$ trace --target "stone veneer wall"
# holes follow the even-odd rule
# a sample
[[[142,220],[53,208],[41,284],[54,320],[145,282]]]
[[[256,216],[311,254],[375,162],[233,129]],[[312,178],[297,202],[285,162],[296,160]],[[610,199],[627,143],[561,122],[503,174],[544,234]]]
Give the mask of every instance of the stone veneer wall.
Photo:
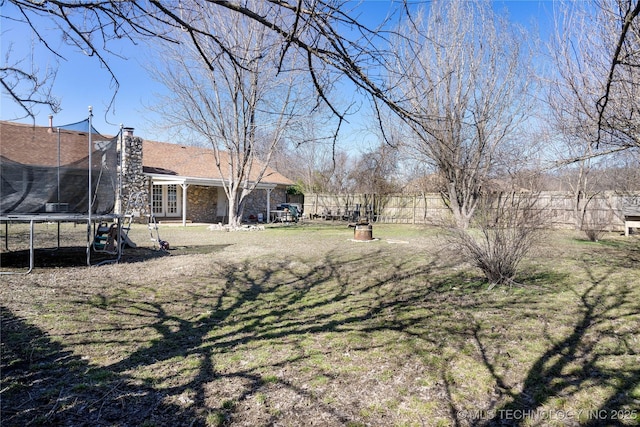
[[[262,189],[258,189],[253,191],[250,195],[246,197],[243,218],[246,221],[250,221],[251,216],[257,218],[259,213],[264,214],[264,221],[267,222],[269,213],[267,211],[267,190]],[[271,210],[275,210],[277,205],[286,202],[286,188],[282,187],[277,187],[271,191],[270,200],[270,206]]]
[[[271,210],[275,210],[278,204],[287,203],[286,191],[286,187],[277,187],[271,192],[270,203]],[[266,205],[265,207],[266,210]],[[266,204],[266,200],[265,203]]]
[[[217,200],[218,194],[217,187],[189,186],[187,190],[187,219],[193,222],[198,222],[211,223],[218,222],[216,217],[217,211]]]
[[[150,204],[148,179],[143,174],[143,156],[142,148],[143,142],[142,138],[128,135],[124,137],[124,146],[121,151],[121,166],[122,170],[120,204],[120,214],[128,213],[127,211],[135,210],[139,212],[142,218],[149,214]]]

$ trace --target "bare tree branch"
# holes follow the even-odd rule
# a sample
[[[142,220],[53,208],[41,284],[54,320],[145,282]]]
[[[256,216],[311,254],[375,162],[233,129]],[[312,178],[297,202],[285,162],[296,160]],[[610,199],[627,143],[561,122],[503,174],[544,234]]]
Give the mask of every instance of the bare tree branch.
[[[597,101],[598,119],[596,145],[600,143],[602,133],[604,125],[604,113],[610,100],[611,90],[614,80],[616,69],[619,65],[632,65],[629,63],[624,63],[620,58],[623,47],[625,44],[630,29],[633,22],[637,18],[640,13],[640,0],[631,9],[632,1],[630,0],[627,5],[628,6],[622,21],[622,25],[618,39],[611,62],[610,67],[605,86],[604,95]],[[640,64],[634,64],[635,67],[640,66]]]
[[[382,63],[381,52],[376,50],[375,41],[381,38],[379,29],[370,29],[348,14],[353,8],[344,1],[317,0],[310,2],[303,0],[293,3],[277,0],[268,0],[269,11],[259,14],[250,4],[221,0],[209,0],[205,3],[185,1],[174,3],[168,3],[155,0],[108,1],[98,0],[63,1],[53,0],[45,2],[22,0],[8,0],[3,9],[13,6],[23,17],[24,24],[38,31],[30,16],[50,19],[58,24],[60,37],[89,56],[95,56],[100,64],[106,68],[114,82],[117,92],[119,85],[117,77],[109,65],[108,56],[114,53],[109,50],[111,40],[124,39],[136,44],[142,39],[151,38],[171,42],[178,42],[172,32],[181,30],[191,35],[191,42],[197,47],[201,46],[201,38],[210,39],[232,59],[231,50],[215,31],[204,29],[203,21],[189,19],[202,8],[211,5],[246,17],[262,25],[280,37],[282,41],[281,64],[292,47],[306,52],[311,59],[307,64],[308,75],[316,81],[318,95],[340,118],[340,123],[345,119],[344,114],[327,95],[325,87],[318,83],[318,74],[328,72],[317,68],[316,60],[351,80],[356,86],[387,104],[396,112],[403,114],[403,110],[388,97],[380,81],[371,80],[366,68]],[[345,32],[348,28],[357,30],[363,36],[355,40],[346,39]],[[207,52],[199,48],[200,56],[212,66]],[[43,37],[39,35],[40,41],[46,43]]]

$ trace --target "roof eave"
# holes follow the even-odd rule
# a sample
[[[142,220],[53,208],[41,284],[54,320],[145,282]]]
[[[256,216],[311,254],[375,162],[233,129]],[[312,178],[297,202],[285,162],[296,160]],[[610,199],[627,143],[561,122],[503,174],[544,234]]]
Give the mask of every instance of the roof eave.
[[[206,178],[171,175],[162,174],[144,173],[144,175],[150,178],[153,184],[162,185],[169,185],[173,184],[182,185],[193,185],[206,186],[223,187],[225,181],[218,178]],[[279,185],[278,183],[264,182],[258,182],[255,188],[258,189],[274,189]],[[255,183],[251,182],[249,183],[252,185]]]

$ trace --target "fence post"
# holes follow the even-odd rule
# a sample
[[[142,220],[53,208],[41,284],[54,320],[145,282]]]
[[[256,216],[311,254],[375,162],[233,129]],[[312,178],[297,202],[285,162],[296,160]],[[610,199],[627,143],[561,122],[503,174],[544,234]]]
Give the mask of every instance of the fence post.
[[[317,192],[315,195],[314,216],[315,217],[317,217],[318,213],[318,207],[319,197]]]
[[[412,224],[415,225],[416,223],[416,197],[417,196],[413,195],[413,205],[412,220]]]

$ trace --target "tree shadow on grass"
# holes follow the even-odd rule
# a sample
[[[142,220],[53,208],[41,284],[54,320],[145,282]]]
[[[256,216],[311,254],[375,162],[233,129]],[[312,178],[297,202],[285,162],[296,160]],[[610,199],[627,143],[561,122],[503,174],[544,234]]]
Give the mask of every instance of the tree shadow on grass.
[[[346,425],[358,417],[349,407],[332,405],[294,379],[269,373],[297,363],[312,363],[312,359],[323,354],[324,350],[307,348],[298,341],[320,333],[344,333],[360,329],[358,325],[393,307],[412,304],[425,296],[419,289],[404,294],[390,286],[398,280],[428,274],[429,266],[408,268],[398,263],[380,277],[354,288],[351,272],[371,263],[367,256],[340,260],[327,256],[320,264],[310,267],[290,258],[257,264],[246,261],[222,266],[215,277],[197,277],[198,284],[174,295],[172,300],[142,301],[137,297],[129,297],[131,290],[74,301],[73,315],[85,312],[92,320],[89,330],[65,332],[56,339],[69,339],[82,346],[99,346],[107,350],[110,346],[128,345],[135,349],[111,364],[94,364],[53,340],[44,332],[13,315],[7,308],[3,310],[3,359],[3,384],[2,419],[10,425],[25,425],[30,423],[86,425],[221,425],[232,422],[263,425],[272,424],[280,415],[279,410],[264,407],[257,411],[248,409],[250,399],[274,389],[291,397],[288,417],[295,417],[298,408],[302,425],[310,407],[328,425]],[[281,355],[265,355],[265,360],[246,364],[242,359],[232,367],[220,366],[220,359],[235,355],[254,357],[247,347],[277,346],[286,341],[289,349]],[[175,314],[174,306],[196,304],[198,314]],[[382,298],[375,302],[358,295],[376,291]],[[316,374],[330,378],[333,374],[320,368]],[[349,307],[349,312],[341,312],[342,303]],[[42,350],[35,353],[34,345]]]
[[[155,283],[139,285],[113,283],[112,289],[73,301],[73,314],[84,313],[91,322],[86,328],[56,336],[55,340],[5,310],[2,316],[14,324],[15,334],[3,337],[3,346],[13,350],[3,354],[2,369],[9,388],[3,385],[2,417],[20,426],[38,419],[41,424],[106,425],[270,425],[280,422],[303,425],[314,419],[323,425],[358,425],[373,421],[362,414],[361,395],[339,395],[347,401],[332,401],[317,384],[334,381],[349,390],[351,377],[331,365],[342,360],[336,354],[362,351],[387,353],[386,340],[403,340],[423,364],[428,350],[449,346],[449,354],[435,354],[433,366],[439,370],[440,384],[433,385],[446,395],[437,401],[445,420],[460,426],[470,421],[459,419],[454,396],[459,386],[450,377],[454,351],[470,345],[479,350],[480,358],[502,393],[496,410],[541,408],[550,398],[592,381],[613,385],[616,390],[602,407],[621,408],[629,402],[628,392],[639,380],[637,370],[607,370],[597,363],[606,354],[596,348],[600,338],[612,332],[605,323],[637,312],[625,305],[625,295],[608,293],[604,278],[592,278],[592,285],[578,297],[584,307],[572,333],[562,340],[555,340],[530,369],[521,390],[503,379],[473,313],[500,313],[506,302],[477,297],[472,291],[480,285],[477,278],[456,272],[441,273],[448,268],[428,260],[416,265],[400,256],[376,270],[371,263],[387,255],[378,247],[359,255],[329,254],[314,262],[299,255],[238,262],[228,261],[213,270],[184,277],[167,285]],[[93,362],[70,350],[93,345],[93,358],[115,346],[120,357],[106,362]],[[542,287],[539,292],[512,299],[516,312],[553,293]],[[573,360],[584,364],[583,374],[563,371]],[[375,424],[394,424],[387,412],[376,414]],[[345,338],[335,341],[339,348],[326,348],[328,334]],[[34,352],[34,345],[44,348],[40,362],[32,363]],[[475,423],[509,424],[508,420],[496,418]],[[366,337],[383,332],[392,334],[373,341]],[[376,370],[368,361],[354,369]],[[553,276],[541,274],[531,280],[543,282]],[[631,341],[633,331],[615,336]],[[76,343],[66,348],[57,341]],[[163,285],[177,288],[162,290]]]
[[[480,327],[476,324],[474,338],[486,367],[493,377],[506,402],[485,413],[493,415],[488,419],[479,416],[469,424],[476,425],[525,425],[554,422],[570,425],[637,425],[640,421],[638,410],[638,398],[633,395],[640,383],[640,367],[631,360],[638,355],[636,342],[639,332],[633,319],[640,315],[640,308],[629,285],[617,283],[615,287],[611,287],[610,276],[616,269],[615,265],[598,277],[586,262],[584,267],[589,279],[588,284],[575,292],[580,314],[573,324],[571,332],[562,339],[553,339],[543,327],[540,332],[547,337],[550,345],[529,369],[523,384],[514,387],[507,384],[498,372],[496,361],[492,359],[481,335]],[[579,403],[575,396],[585,389],[604,390],[609,397],[602,402],[597,398],[590,402]],[[572,408],[557,404],[563,401],[571,401]],[[627,327],[629,319],[632,327]]]
[[[2,338],[1,362],[2,386],[0,417],[3,426],[50,425],[69,425],[78,426],[101,425],[141,425],[158,402],[158,394],[153,388],[128,385],[124,380],[110,371],[94,365],[52,339],[48,334],[18,317],[5,307],[0,307]],[[126,412],[126,418],[122,418],[122,410],[125,400],[129,405],[133,402],[140,410]]]

